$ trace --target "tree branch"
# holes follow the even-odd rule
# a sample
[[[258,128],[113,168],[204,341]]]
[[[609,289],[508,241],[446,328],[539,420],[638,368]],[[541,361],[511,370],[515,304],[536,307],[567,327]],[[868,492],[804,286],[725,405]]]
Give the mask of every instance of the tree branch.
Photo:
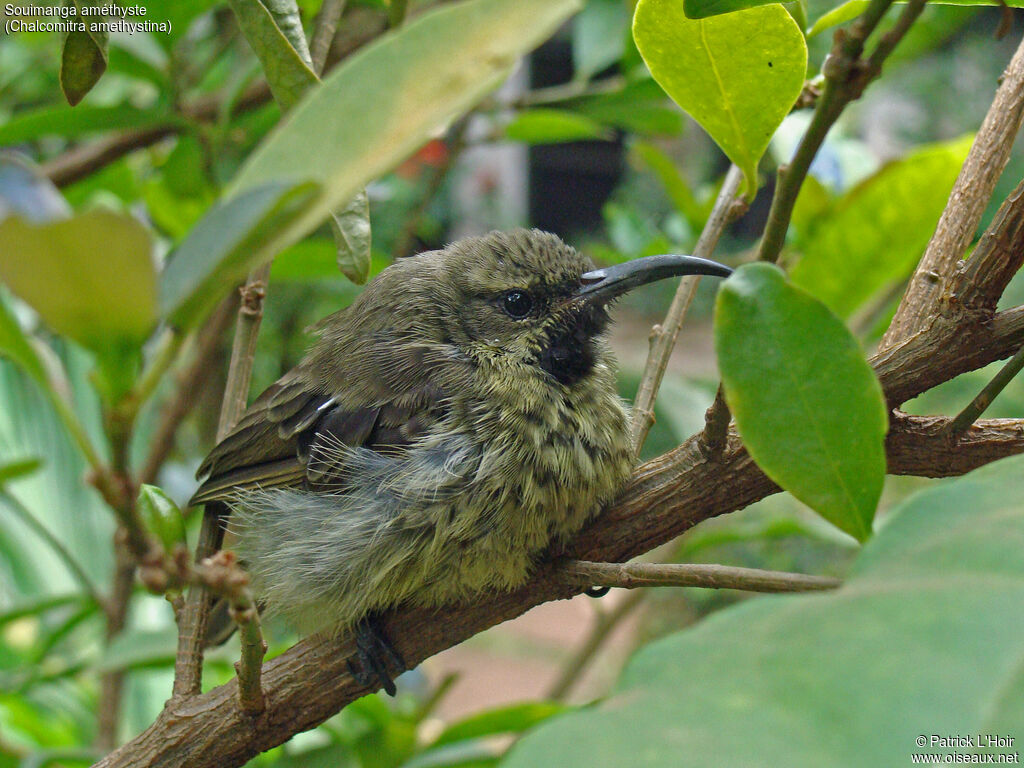
[[[1009,158],[1010,152],[1024,115],[1024,41],[1022,41],[1003,75],[993,101],[977,134],[934,233],[892,321],[880,343],[881,350],[892,347],[900,340],[920,331],[933,316],[958,263],[970,244],[995,186]]]

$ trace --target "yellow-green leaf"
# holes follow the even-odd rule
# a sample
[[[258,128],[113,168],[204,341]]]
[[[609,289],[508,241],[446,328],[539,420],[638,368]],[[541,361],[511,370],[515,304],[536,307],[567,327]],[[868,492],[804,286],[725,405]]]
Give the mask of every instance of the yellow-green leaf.
[[[637,46],[653,76],[678,105],[691,115],[745,175],[747,198],[752,198],[757,186],[757,165],[773,134],[800,94],[806,73],[807,50],[802,31],[791,15],[780,5],[765,5],[705,19],[688,19],[679,0],[639,0],[634,18],[633,33]]]

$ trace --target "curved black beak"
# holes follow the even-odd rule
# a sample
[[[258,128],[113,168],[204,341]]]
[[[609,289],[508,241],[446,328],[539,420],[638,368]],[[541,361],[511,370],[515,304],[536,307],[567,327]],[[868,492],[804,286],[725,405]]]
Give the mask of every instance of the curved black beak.
[[[608,267],[587,272],[581,276],[582,286],[575,292],[575,298],[583,299],[587,301],[608,301],[638,286],[673,276],[688,275],[705,275],[721,277],[727,277],[732,274],[732,269],[716,262],[707,259],[686,255],[673,255],[669,254],[644,257]]]

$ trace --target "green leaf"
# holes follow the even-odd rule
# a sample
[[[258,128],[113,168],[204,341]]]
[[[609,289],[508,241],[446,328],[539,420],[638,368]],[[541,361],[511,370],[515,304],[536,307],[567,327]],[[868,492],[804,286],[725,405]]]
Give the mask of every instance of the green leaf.
[[[816,218],[810,231],[799,237],[795,245],[804,255],[791,271],[792,282],[813,294],[844,319],[879,291],[904,279],[912,272],[934,231],[951,189],[974,139],[969,136],[950,142],[925,146],[903,159],[888,164],[835,201],[824,214]]]
[[[75,138],[97,132],[109,131],[113,125],[122,130],[148,128],[164,124],[173,124],[175,118],[158,109],[140,109],[127,105],[109,107],[85,105],[72,108],[67,106],[47,107],[19,113],[0,126],[0,145],[9,145],[37,139],[43,136],[56,135],[66,139]]]
[[[553,702],[538,701],[510,705],[485,711],[452,724],[446,728],[432,745],[434,747],[460,741],[498,734],[511,733],[520,733],[553,716],[569,709],[566,705]]]
[[[49,384],[46,370],[41,359],[5,302],[0,301],[0,356],[11,360],[42,387],[48,388]]]
[[[1014,737],[1013,753],[1024,738],[1021,684],[1024,674],[1024,561],[1024,458],[1017,455],[928,489],[903,502],[862,552],[847,583],[835,592],[817,595],[759,597],[722,612],[693,629],[671,635],[646,647],[632,659],[614,693],[597,706],[555,719],[520,741],[503,763],[504,768],[551,765],[569,768],[616,766],[772,766],[854,768],[909,765],[911,752],[952,754],[952,750],[916,746],[918,736],[997,734]],[[962,757],[989,750],[961,749]]]
[[[592,139],[610,139],[610,133],[599,124],[586,116],[562,110],[538,108],[520,111],[504,130],[506,138],[530,144],[546,144],[561,143]]]
[[[150,232],[133,217],[97,208],[73,217],[42,224],[33,224],[13,216],[0,223],[0,278],[36,311],[53,330],[75,340],[101,357],[117,358],[127,349],[138,348],[152,330],[156,320],[156,280]]]
[[[734,12],[749,8],[767,5],[779,0],[684,0],[683,7],[686,16],[691,19],[700,19]]]
[[[470,0],[424,13],[368,46],[337,68],[291,112],[287,120],[249,159],[227,192],[231,197],[271,182],[314,181],[323,191],[288,228],[254,252],[245,267],[265,261],[267,255],[290,244],[322,222],[330,210],[348,202],[369,181],[382,174],[502,82],[522,55],[544,40],[581,5],[580,0]]]
[[[83,16],[76,14],[66,21],[75,24],[78,28],[65,34],[62,50],[60,70],[60,84],[66,99],[71,106],[75,106],[92,88],[106,70],[108,34],[103,24],[103,17],[93,16]]]
[[[602,124],[641,134],[656,135],[679,135],[683,129],[683,114],[666,96],[664,92],[652,78],[646,77],[639,80],[631,81],[619,90],[575,98],[562,102],[562,106]]]
[[[170,318],[173,324],[186,328],[199,321],[207,310],[233,285],[239,282],[254,263],[253,253],[259,253],[259,246],[276,232],[299,216],[301,211],[316,195],[316,186],[311,184],[269,184],[261,188],[254,189],[216,206],[194,227],[184,241],[173,253],[160,281],[160,303],[162,314]]]
[[[787,283],[783,272],[773,265],[761,263],[742,266],[720,289],[715,308],[715,342],[727,401],[744,442],[752,457],[770,478],[841,529],[863,542],[868,537],[885,476],[884,436],[887,430],[887,410],[880,385],[857,343],[839,319],[809,295]]]
[[[167,552],[172,552],[178,544],[186,546],[184,519],[181,511],[172,499],[160,488],[152,485],[142,484],[139,491],[137,502],[139,514],[147,529],[160,541]]]
[[[686,219],[692,229],[697,232],[702,228],[709,212],[695,199],[688,183],[670,157],[656,145],[642,141],[634,141],[630,149],[658,178],[675,207]]]
[[[370,274],[372,233],[370,225],[369,201],[364,188],[342,209],[331,214],[330,222],[336,246],[337,266],[345,276],[355,284],[360,285],[366,282]]]
[[[618,0],[589,0],[574,22],[572,33],[572,47],[575,78],[587,80],[621,59],[625,49],[625,31],[629,22],[629,12],[626,4]]]
[[[808,32],[806,37],[811,38],[830,27],[840,25],[852,20],[861,14],[869,4],[869,0],[848,0],[827,12],[817,19]]]
[[[247,39],[260,61],[274,97],[283,110],[287,110],[297,102],[309,87],[319,80],[308,64],[309,56],[307,48],[304,59],[279,26],[269,8],[259,0],[230,0],[230,4]],[[293,31],[291,15],[284,6],[295,6],[294,2],[283,0],[267,0],[268,5],[272,3],[281,12],[279,17],[289,30]],[[297,28],[301,39],[301,23]],[[297,7],[295,13],[295,23],[297,23]]]
[[[37,471],[42,465],[42,460],[36,457],[31,457],[22,459],[0,463],[0,488],[13,480],[16,480],[29,475]]]
[[[95,667],[96,671],[102,673],[129,669],[173,667],[176,652],[176,634],[165,629],[153,630],[129,629],[114,638],[104,650]]]
[[[752,198],[757,188],[757,165],[778,125],[789,112],[802,89],[807,65],[807,50],[803,34],[791,15],[781,5],[767,5],[701,20],[687,18],[677,0],[639,0],[634,18],[633,33],[638,49],[655,79],[675,102],[691,115],[745,175],[747,198]]]
[[[20,601],[0,611],[0,627],[28,616],[38,616],[53,610],[69,606],[87,606],[93,604],[91,597],[83,593],[76,592],[70,594],[35,596]]]

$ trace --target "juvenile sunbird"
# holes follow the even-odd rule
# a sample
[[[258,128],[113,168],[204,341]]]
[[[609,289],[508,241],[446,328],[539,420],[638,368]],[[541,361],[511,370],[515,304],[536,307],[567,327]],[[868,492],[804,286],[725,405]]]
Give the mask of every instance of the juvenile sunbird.
[[[378,681],[392,693],[391,672],[405,666],[376,627],[376,616],[402,603],[438,606],[522,585],[545,549],[572,536],[609,501],[629,475],[633,460],[626,408],[617,394],[613,358],[604,339],[610,301],[634,287],[677,274],[729,275],[731,270],[710,260],[678,255],[652,256],[601,269],[556,236],[533,229],[463,239],[443,249],[400,260],[380,273],[350,306],[318,323],[319,338],[305,358],[254,401],[236,427],[211,452],[198,471],[205,479],[191,503],[225,501],[231,508],[235,547],[266,610],[287,617],[305,632],[356,630],[359,664],[352,669],[363,683]]]

